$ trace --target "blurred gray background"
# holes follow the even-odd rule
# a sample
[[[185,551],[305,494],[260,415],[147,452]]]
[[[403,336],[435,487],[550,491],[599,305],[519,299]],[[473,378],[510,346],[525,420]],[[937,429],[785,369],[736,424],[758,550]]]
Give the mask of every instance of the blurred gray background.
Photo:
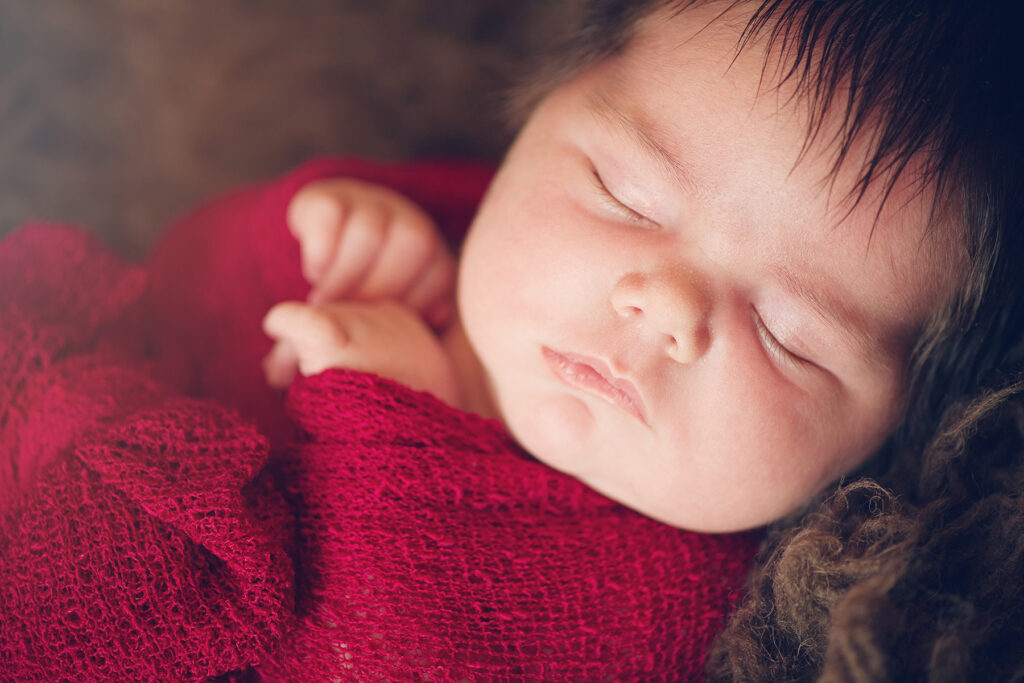
[[[575,11],[575,0],[79,0],[0,0],[0,235],[29,219],[69,221],[88,228],[130,258],[142,256],[165,224],[202,199],[236,185],[275,176],[314,154],[353,154],[392,160],[441,155],[497,159],[512,134],[503,119],[503,95],[525,59],[562,32]]]

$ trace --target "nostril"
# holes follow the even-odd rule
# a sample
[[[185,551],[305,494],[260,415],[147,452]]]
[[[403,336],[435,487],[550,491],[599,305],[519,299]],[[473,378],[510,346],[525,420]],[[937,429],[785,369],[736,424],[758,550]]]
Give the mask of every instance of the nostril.
[[[665,347],[665,351],[669,357],[679,360],[682,352],[682,348],[678,338],[673,335],[668,335]]]
[[[627,318],[635,317],[642,313],[642,309],[640,307],[632,305],[621,305],[616,307],[620,316]]]
[[[693,335],[681,334],[666,335],[665,350],[666,355],[677,362],[686,364],[694,362],[706,352],[709,344],[709,338],[706,330],[695,330]]]

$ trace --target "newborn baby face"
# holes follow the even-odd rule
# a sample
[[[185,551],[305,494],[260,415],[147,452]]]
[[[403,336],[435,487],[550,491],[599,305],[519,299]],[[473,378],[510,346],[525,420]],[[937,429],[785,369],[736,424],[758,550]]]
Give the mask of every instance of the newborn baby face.
[[[900,417],[907,355],[924,320],[953,290],[956,259],[924,233],[930,197],[898,184],[879,215],[880,193],[875,187],[855,206],[843,201],[859,170],[859,163],[846,164],[830,184],[831,150],[817,144],[801,157],[807,133],[806,106],[784,89],[761,82],[764,52],[751,46],[734,63],[737,21],[711,21],[720,8],[697,7],[674,16],[652,15],[625,51],[567,81],[540,104],[515,142],[482,205],[462,253],[458,293],[461,323],[482,368],[493,409],[520,443],[537,458],[636,510],[670,524],[701,531],[732,531],[765,524],[795,509],[828,483],[855,468],[881,446]]]

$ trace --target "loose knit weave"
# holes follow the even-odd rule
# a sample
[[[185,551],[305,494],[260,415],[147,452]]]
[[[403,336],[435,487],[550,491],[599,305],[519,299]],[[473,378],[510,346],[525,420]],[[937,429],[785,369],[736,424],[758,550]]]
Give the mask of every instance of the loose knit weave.
[[[0,242],[0,664],[0,681],[189,680],[245,676],[260,680],[692,680],[701,678],[705,652],[737,598],[757,539],[752,535],[704,536],[667,527],[620,506],[524,454],[497,423],[450,408],[435,398],[372,375],[336,370],[296,381],[285,400],[264,386],[257,362],[269,347],[258,321],[271,302],[304,296],[296,246],[284,226],[284,207],[295,190],[316,176],[351,175],[391,185],[420,201],[452,236],[463,230],[489,174],[476,166],[433,164],[390,168],[348,161],[309,164],[273,185],[233,194],[190,216],[172,230],[145,269],[124,265],[79,231],[45,225],[19,231]]]
[[[285,552],[287,509],[266,478],[252,480],[267,456],[266,440],[227,409],[179,396],[138,356],[139,336],[130,320],[143,283],[139,270],[121,265],[84,234],[69,229],[38,226],[15,233],[0,243],[0,390],[5,391],[0,413],[0,681],[197,680],[244,667],[261,658],[289,624],[293,598],[292,564]]]

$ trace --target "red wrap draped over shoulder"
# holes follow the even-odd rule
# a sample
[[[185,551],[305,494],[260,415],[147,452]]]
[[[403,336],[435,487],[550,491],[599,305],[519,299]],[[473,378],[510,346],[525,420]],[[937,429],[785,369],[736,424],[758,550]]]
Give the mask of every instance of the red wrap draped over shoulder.
[[[457,243],[490,179],[490,169],[473,163],[433,162],[392,166],[346,159],[314,161],[274,182],[217,198],[171,228],[145,265],[125,264],[80,230],[62,226],[28,226],[0,240],[0,681],[108,680],[691,680],[701,678],[705,652],[737,600],[758,539],[755,534],[705,535],[674,529],[636,514],[529,458],[496,422],[453,409],[434,398],[372,375],[335,369],[294,383],[286,397],[265,387],[259,362],[271,345],[259,329],[263,314],[277,300],[305,298],[296,245],[284,223],[285,207],[296,190],[315,178],[349,176],[390,185],[419,202]]]

